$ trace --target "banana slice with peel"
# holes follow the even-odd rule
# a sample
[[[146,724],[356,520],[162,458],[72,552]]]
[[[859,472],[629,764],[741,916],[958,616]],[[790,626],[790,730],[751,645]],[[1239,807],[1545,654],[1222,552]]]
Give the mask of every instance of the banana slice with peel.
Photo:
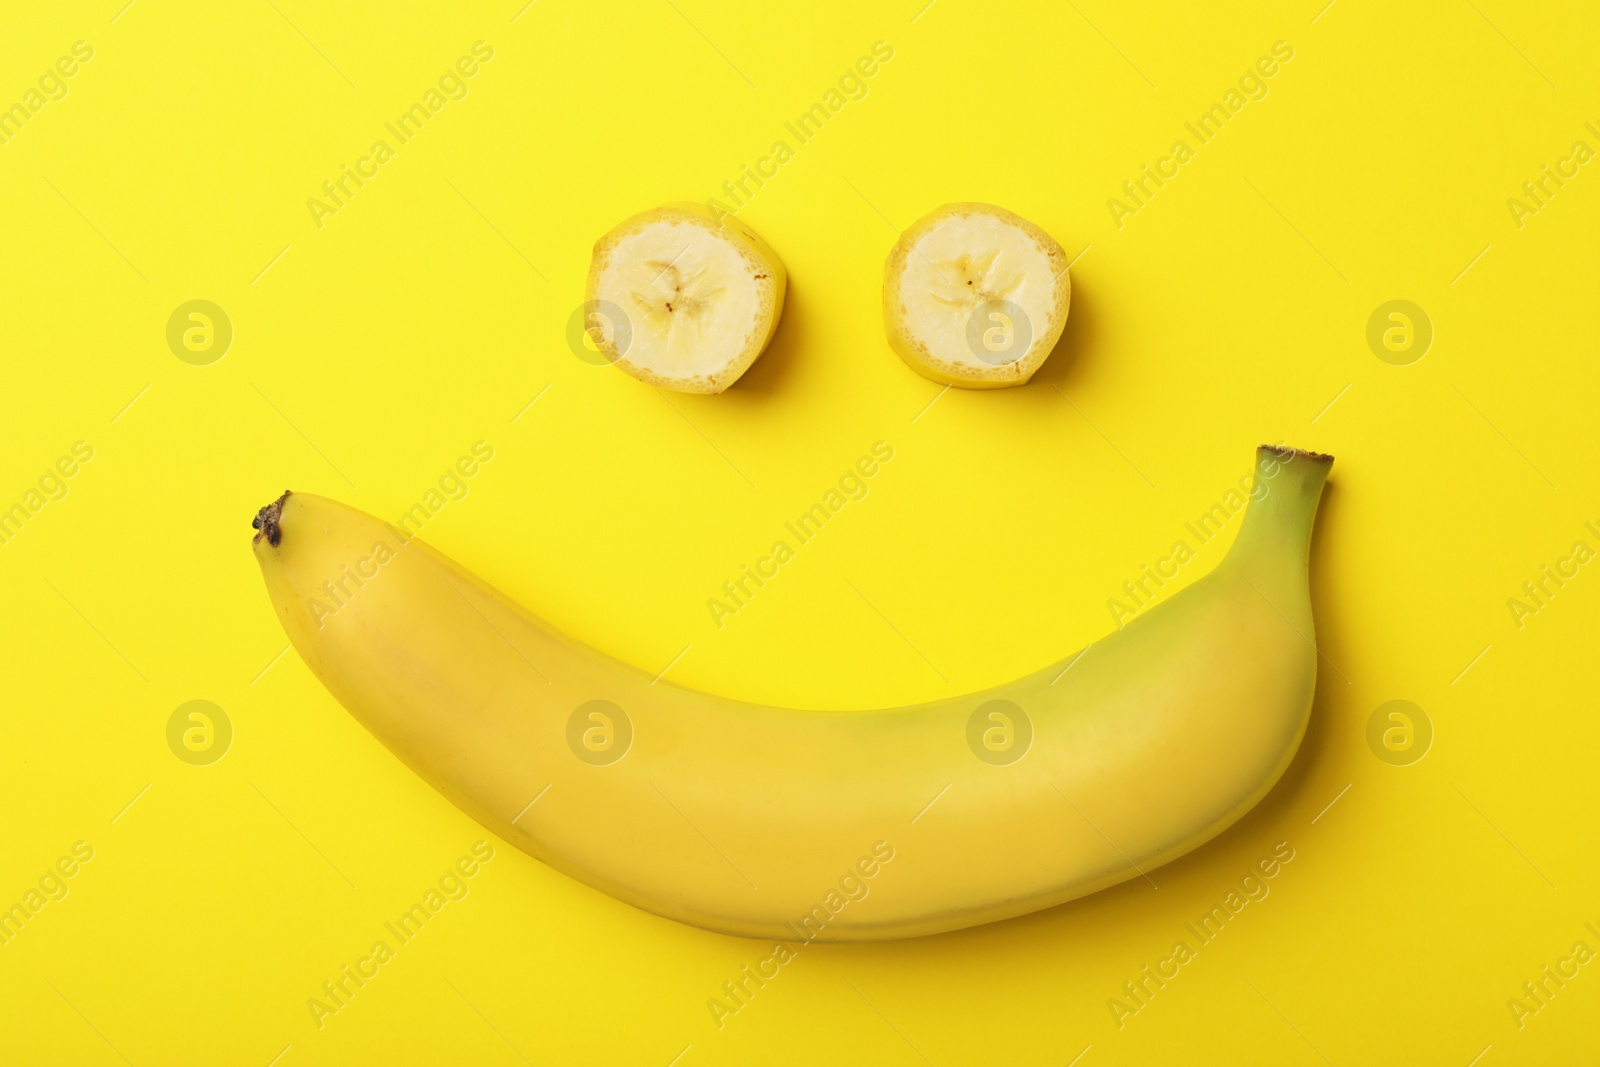
[[[703,205],[674,202],[627,219],[595,243],[587,285],[585,312],[588,337],[605,358],[632,376],[653,385],[682,392],[714,394],[722,392],[747,370],[771,340],[781,315],[787,275],[779,256],[753,231],[731,216],[718,216]]]
[[[1025,384],[1052,351],[1067,320],[1071,289],[1065,252],[1057,242],[1036,225],[998,206],[980,203],[951,203],[938,208],[905,230],[885,264],[883,303],[886,333],[892,346],[913,369],[934,381],[967,388],[994,388]]]
[[[487,828],[558,870],[639,908],[711,930],[786,941],[887,939],[931,934],[1023,915],[1141,875],[1213,838],[1261,800],[1290,763],[1308,724],[1318,665],[1308,587],[1308,541],[1331,457],[1263,446],[1251,502],[1230,551],[1213,571],[1077,655],[979,693],[884,710],[821,712],[765,707],[682,688],[570,639],[439,553],[387,523],[322,496],[289,493],[257,514],[254,548],[274,609],[299,655],[339,701],[399,758]]]

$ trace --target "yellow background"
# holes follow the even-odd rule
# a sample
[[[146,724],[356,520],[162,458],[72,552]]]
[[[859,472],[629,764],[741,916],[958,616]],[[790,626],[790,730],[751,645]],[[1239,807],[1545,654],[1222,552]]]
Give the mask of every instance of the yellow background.
[[[80,439],[95,456],[0,552],[5,691],[0,904],[10,905],[79,839],[96,855],[0,954],[3,1061],[86,1064],[613,1063],[1236,1063],[1561,1064],[1593,1059],[1600,967],[1589,965],[1519,1030],[1505,1002],[1600,924],[1595,705],[1600,576],[1591,564],[1518,629],[1506,602],[1597,525],[1594,255],[1600,189],[1593,162],[1519,228],[1505,202],[1600,121],[1597,18],[1580,4],[1262,5],[813,3],[780,9],[710,0],[354,5],[111,1],[9,7],[0,39],[0,104],[18,99],[79,39],[95,54],[0,153],[4,256],[0,258],[0,503],[10,505]],[[480,439],[496,454],[424,536],[565,630],[654,672],[719,693],[794,706],[857,707],[914,702],[1002,682],[1067,654],[1110,629],[1107,602],[1247,472],[1255,443],[1281,440],[1338,456],[1315,540],[1313,593],[1324,660],[1310,734],[1286,777],[1256,811],[1194,855],[1095,897],[1014,922],[909,943],[809,947],[720,1031],[705,1002],[771,948],[676,925],[616,903],[507,848],[339,1014],[317,1029],[305,1004],[483,834],[357,726],[285,647],[248,549],[250,516],[285,487],[328,494],[395,519]],[[796,154],[740,213],[786,260],[791,287],[777,339],[740,383],[721,397],[670,396],[575,357],[564,339],[596,237],[626,215],[670,199],[706,200],[783,137]],[[898,229],[944,201],[992,200],[1038,222],[1075,255],[1073,311],[1060,346],[1027,388],[943,394],[892,355],[879,324],[879,269]],[[718,630],[704,603],[880,439],[896,458],[758,598]],[[1297,850],[1271,889],[1120,1030],[1106,1005],[1280,840]],[[495,58],[320,230],[305,204],[481,39]],[[1116,227],[1106,205],[1281,40],[1295,58],[1137,214]],[[168,315],[191,298],[215,301],[234,323],[232,350],[208,367],[181,363],[164,341]],[[167,717],[191,698],[225,708],[236,737],[220,763],[190,767],[166,746]],[[1391,767],[1367,747],[1367,718],[1392,698],[1423,707],[1437,735],[1420,763]],[[1436,337],[1419,363],[1392,367],[1366,346],[1367,317],[1392,298],[1425,308]],[[895,55],[809,145],[783,130],[880,39]],[[1218,540],[1183,572],[1187,582],[1221,558]]]

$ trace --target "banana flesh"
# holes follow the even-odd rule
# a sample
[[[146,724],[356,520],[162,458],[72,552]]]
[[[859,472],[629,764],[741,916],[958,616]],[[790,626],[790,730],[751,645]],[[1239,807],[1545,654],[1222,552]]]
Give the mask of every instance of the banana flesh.
[[[1257,491],[1230,552],[1213,571],[1082,652],[1001,686],[961,697],[884,710],[823,712],[759,706],[674,686],[562,635],[457,564],[395,527],[333,500],[292,492],[260,511],[254,548],[273,606],[298,653],[337,699],[401,760],[486,827],[556,869],[639,908],[695,926],[746,937],[838,941],[912,937],[987,923],[1050,907],[1149,871],[1211,839],[1257,803],[1286,769],[1307,727],[1317,669],[1308,586],[1308,551],[1315,510],[1332,457],[1264,446],[1257,455]]]
[[[1051,352],[1067,319],[1071,290],[1064,249],[1038,226],[1002,208],[983,203],[954,203],[939,208],[905,230],[885,264],[883,303],[886,332],[892,346],[913,369],[936,382],[971,388],[996,388],[1026,383]]]
[[[720,217],[698,203],[674,203],[637,215],[620,224],[596,243],[588,279],[586,310],[595,347],[610,361],[635,378],[664,388],[693,393],[720,393],[739,378],[768,344],[780,319],[787,276],[781,260],[758,235],[729,215]]]

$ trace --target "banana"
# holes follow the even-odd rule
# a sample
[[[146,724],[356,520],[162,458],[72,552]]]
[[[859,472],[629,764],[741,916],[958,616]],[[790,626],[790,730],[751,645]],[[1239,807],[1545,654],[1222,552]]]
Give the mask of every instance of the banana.
[[[995,388],[1025,384],[1049,355],[1067,320],[1071,290],[1065,253],[1059,244],[1036,225],[1002,208],[982,203],[955,203],[942,206],[913,224],[895,244],[885,265],[883,304],[886,331],[891,345],[914,370],[934,381],[969,388]]]
[[[781,315],[787,276],[781,260],[757,234],[729,215],[720,218],[701,204],[673,203],[626,219],[596,243],[588,277],[585,310],[588,335],[604,357],[633,377],[664,388],[691,393],[720,393],[738,379],[761,353],[773,335]]]
[[[1145,873],[1213,838],[1259,801],[1285,771],[1307,727],[1317,669],[1308,586],[1309,541],[1329,456],[1265,446],[1258,450],[1256,487],[1233,546],[1213,571],[1075,656],[981,693],[886,710],[817,713],[756,706],[675,686],[565,637],[441,554],[390,525],[325,497],[289,492],[257,514],[254,548],[275,611],[298,653],[337,699],[401,760],[486,827],[559,871],[656,915],[730,934],[793,941],[903,938],[952,930],[1044,909]]]

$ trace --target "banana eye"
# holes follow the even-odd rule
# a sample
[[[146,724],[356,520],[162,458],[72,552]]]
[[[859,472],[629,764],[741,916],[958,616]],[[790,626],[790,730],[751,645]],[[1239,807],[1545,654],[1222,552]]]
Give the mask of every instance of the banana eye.
[[[1068,315],[1070,288],[1066,256],[1060,245],[1036,225],[1000,207],[979,203],[947,204],[914,223],[895,245],[886,264],[883,296],[885,327],[891,345],[914,370],[933,381],[970,388],[991,388],[1024,384],[1045,360],[1059,337]]]
[[[698,204],[668,204],[625,220],[596,244],[590,272],[585,310],[605,322],[606,329],[589,331],[590,344],[609,362],[642,381],[684,393],[720,393],[744,373],[769,343],[781,315],[786,282],[785,268],[775,253],[749,227]]]

